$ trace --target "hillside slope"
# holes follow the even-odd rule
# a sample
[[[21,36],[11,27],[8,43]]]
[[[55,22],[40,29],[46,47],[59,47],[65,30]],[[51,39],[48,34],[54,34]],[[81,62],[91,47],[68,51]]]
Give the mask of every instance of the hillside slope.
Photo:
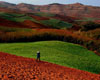
[[[71,68],[65,67],[50,63],[41,61],[42,62],[37,62],[33,59],[20,57],[13,55],[12,55],[5,53],[0,52],[0,79],[6,80],[10,79],[11,80],[15,80],[15,79],[19,80],[22,79],[20,80],[25,79],[25,80],[27,79],[36,80],[34,79],[39,80],[66,80],[64,79],[69,80],[100,80],[100,75],[96,74],[94,74],[87,72]]]
[[[9,43],[3,44],[5,43],[0,44],[0,51],[14,54],[18,56],[30,57],[31,58],[36,58],[36,52],[39,50],[41,53],[41,60],[47,61],[50,62],[61,65],[65,66],[79,69],[95,73],[100,73],[100,66],[99,61],[100,63],[100,57],[95,54],[91,51],[89,51],[86,49],[78,45],[77,45],[70,43],[58,41],[43,41],[39,42],[35,42],[25,43],[27,42],[23,43],[25,42],[21,43]]]
[[[73,16],[74,18],[74,16],[79,18],[84,17],[82,18],[86,17],[99,18],[100,18],[100,7],[94,6],[84,5],[80,3],[68,4],[61,4],[55,3],[47,5],[35,5],[22,3],[18,4],[17,5],[4,2],[0,2],[1,7],[7,8],[14,9],[26,12],[47,12],[51,13],[58,14],[66,16]]]
[[[39,23],[39,21],[38,21],[34,18],[32,18],[32,17],[25,14],[23,14],[12,12],[7,12],[3,11],[5,12],[0,12],[0,26],[3,27],[11,27],[15,28],[13,27],[24,28],[49,28],[49,27],[44,25],[44,24]],[[5,23],[6,23],[6,24],[5,25]]]
[[[10,13],[6,12],[0,12],[0,22],[1,20],[0,25],[1,26],[15,27],[26,28],[56,28],[60,29],[65,28],[66,29],[72,27],[72,25],[74,21],[71,17],[66,16],[66,20],[65,17],[63,17],[59,15],[58,16],[53,14],[49,14],[45,13],[45,16],[46,15],[49,15],[47,17],[42,15],[44,15],[44,14],[42,13],[33,13],[35,14],[31,13],[26,13],[20,14],[22,13],[8,12]],[[50,15],[53,15],[51,18]]]
[[[22,28],[26,28],[29,27],[20,23],[7,20],[0,17],[0,26],[9,27],[18,27]]]
[[[62,15],[67,16],[79,17],[79,18],[83,17],[87,17],[100,18],[100,14],[99,16],[100,12],[100,7],[89,6],[78,3],[72,4],[63,4],[65,5],[61,4],[57,4],[43,5],[41,6],[35,5],[23,4],[25,3],[16,5],[17,6],[17,10],[18,8],[19,10],[29,12],[29,11],[34,12],[47,12],[51,13],[58,14]]]

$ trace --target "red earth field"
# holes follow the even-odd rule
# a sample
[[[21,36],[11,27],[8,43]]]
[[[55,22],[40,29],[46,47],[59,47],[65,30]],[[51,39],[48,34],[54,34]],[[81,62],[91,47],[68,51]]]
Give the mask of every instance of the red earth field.
[[[27,26],[27,28],[29,28],[40,29],[45,28],[49,28],[49,27],[39,23],[34,22],[29,20],[25,20],[25,21],[21,23]]]
[[[39,29],[44,28],[50,28],[46,26],[35,22],[28,20],[23,21],[25,22],[16,22],[7,20],[0,17],[0,26],[6,27],[4,26],[8,27],[12,27],[15,28],[13,27],[18,28],[41,28]],[[6,24],[5,25],[5,23],[6,23]]]
[[[65,67],[50,63],[42,61],[38,62],[35,61],[35,59],[26,58],[22,57],[17,57],[19,56],[12,55],[5,53],[0,52],[0,80],[100,80],[100,75],[91,73],[89,72],[84,71],[71,68]]]
[[[46,17],[36,16],[32,15],[28,15],[35,19],[39,21],[44,20],[49,20],[51,18]]]
[[[7,20],[0,17],[0,26],[13,27],[17,27],[26,28],[29,27],[20,23]]]
[[[15,12],[16,14],[17,11],[16,10],[12,10],[7,8],[0,7],[0,12],[10,12],[8,13],[12,12],[10,13]]]

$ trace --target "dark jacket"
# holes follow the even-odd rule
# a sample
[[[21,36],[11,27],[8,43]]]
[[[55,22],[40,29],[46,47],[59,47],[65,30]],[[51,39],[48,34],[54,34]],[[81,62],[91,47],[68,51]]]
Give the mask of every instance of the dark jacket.
[[[37,58],[40,58],[40,52],[37,53]]]

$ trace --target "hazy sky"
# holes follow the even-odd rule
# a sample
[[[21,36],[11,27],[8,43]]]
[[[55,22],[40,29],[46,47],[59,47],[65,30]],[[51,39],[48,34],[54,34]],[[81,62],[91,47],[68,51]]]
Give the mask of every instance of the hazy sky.
[[[76,3],[77,2],[82,3],[88,5],[100,6],[100,0],[0,0],[0,1],[4,1],[12,3],[17,3],[15,4],[22,3],[26,3],[38,5],[46,4],[55,3],[61,3],[65,4]]]

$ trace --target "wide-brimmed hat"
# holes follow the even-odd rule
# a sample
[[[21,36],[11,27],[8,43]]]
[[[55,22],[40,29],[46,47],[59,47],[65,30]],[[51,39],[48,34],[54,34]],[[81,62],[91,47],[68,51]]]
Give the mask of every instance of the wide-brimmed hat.
[[[37,53],[40,53],[40,51],[37,51]]]

